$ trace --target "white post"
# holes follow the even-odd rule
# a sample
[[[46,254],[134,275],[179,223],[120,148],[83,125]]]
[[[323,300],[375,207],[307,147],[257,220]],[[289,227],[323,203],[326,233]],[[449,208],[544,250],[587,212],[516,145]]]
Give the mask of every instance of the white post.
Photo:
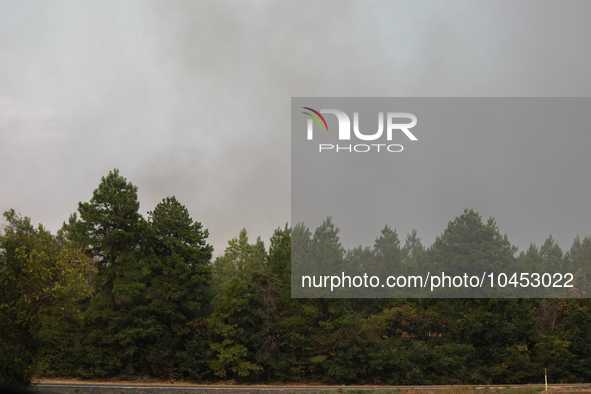
[[[545,367],[545,391],[548,391],[547,373],[547,369]]]

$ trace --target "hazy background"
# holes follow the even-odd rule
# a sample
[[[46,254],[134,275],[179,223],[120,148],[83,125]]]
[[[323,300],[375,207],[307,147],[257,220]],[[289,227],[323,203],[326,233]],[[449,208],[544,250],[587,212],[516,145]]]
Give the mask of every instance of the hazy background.
[[[591,53],[589,49],[591,2],[585,1],[244,1],[14,1],[0,1],[0,211],[12,208],[55,231],[77,208],[78,201],[88,201],[103,176],[114,168],[138,187],[142,213],[152,210],[163,197],[174,194],[209,231],[216,255],[222,253],[228,241],[246,227],[253,242],[258,234],[267,242],[274,229],[290,221],[290,97],[298,96],[588,96],[591,91]],[[538,186],[545,198],[541,203],[506,207],[469,205],[487,218],[494,215],[501,230],[522,250],[532,241],[540,245],[551,233],[566,251],[575,236],[591,234],[591,208],[569,204],[554,212],[557,203],[570,194],[591,195],[589,178],[573,179],[559,168]],[[427,246],[467,206],[466,202],[438,198],[435,193],[420,218],[410,215],[391,225],[404,235],[413,226]],[[577,163],[591,168],[591,160]],[[560,190],[552,181],[560,177]],[[474,201],[482,201],[475,190]]]

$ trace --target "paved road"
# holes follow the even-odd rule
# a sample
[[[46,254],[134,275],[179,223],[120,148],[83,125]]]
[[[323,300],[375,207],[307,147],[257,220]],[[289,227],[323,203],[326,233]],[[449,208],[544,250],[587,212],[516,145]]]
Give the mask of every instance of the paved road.
[[[40,392],[55,393],[91,393],[104,394],[139,393],[144,394],[185,393],[234,394],[258,393],[262,394],[302,392],[308,392],[362,390],[394,390],[398,389],[407,390],[411,389],[422,390],[435,390],[455,388],[465,388],[486,389],[484,388],[495,389],[530,387],[532,385],[490,386],[232,386],[210,385],[187,385],[163,384],[159,385],[151,384],[106,384],[84,383],[40,383],[35,385],[35,390]],[[591,384],[548,384],[549,387],[560,387],[566,389],[564,391],[587,389],[586,392],[591,392]]]

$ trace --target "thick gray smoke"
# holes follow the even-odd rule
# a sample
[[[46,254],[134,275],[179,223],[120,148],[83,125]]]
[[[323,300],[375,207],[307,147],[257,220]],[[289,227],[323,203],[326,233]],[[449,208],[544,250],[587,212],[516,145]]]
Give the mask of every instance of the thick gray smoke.
[[[588,16],[591,10],[590,2],[460,1],[254,1],[42,2],[16,0],[0,2],[0,211],[13,208],[56,231],[82,200],[87,202],[102,177],[115,167],[139,188],[142,213],[151,210],[164,196],[175,195],[209,231],[217,255],[244,226],[253,240],[259,234],[267,241],[273,230],[290,220],[290,97],[304,96],[588,96],[591,90]],[[589,167],[589,159],[577,158],[545,176],[533,170],[531,183],[542,190],[545,199],[537,204],[500,206],[475,193],[469,201],[457,201],[451,193],[432,193],[438,188],[447,189],[436,180],[423,191],[430,194],[423,216],[400,217],[400,223],[389,223],[403,235],[414,227],[428,245],[466,205],[496,218],[503,232],[522,249],[532,242],[540,244],[551,233],[565,250],[575,235],[591,234],[591,211],[576,198],[559,210],[551,211],[564,196],[591,195],[587,180],[570,178],[573,169]],[[446,165],[437,158],[423,168]],[[524,165],[531,165],[531,158],[524,152]],[[528,213],[515,220],[517,211]]]

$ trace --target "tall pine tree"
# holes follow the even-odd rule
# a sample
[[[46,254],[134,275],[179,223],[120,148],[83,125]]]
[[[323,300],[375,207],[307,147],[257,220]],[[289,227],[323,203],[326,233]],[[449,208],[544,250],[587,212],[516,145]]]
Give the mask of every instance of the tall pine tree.
[[[87,255],[95,261],[98,268],[93,297],[85,307],[84,329],[81,333],[84,349],[79,353],[81,369],[86,373],[96,376],[131,374],[139,373],[134,366],[142,359],[143,345],[156,336],[152,318],[143,305],[146,287],[144,278],[147,272],[142,246],[148,234],[148,225],[140,214],[137,187],[129,182],[115,169],[102,179],[89,202],[78,204],[79,219],[75,213],[70,218],[69,223],[63,226],[62,230],[69,238],[85,248]]]

